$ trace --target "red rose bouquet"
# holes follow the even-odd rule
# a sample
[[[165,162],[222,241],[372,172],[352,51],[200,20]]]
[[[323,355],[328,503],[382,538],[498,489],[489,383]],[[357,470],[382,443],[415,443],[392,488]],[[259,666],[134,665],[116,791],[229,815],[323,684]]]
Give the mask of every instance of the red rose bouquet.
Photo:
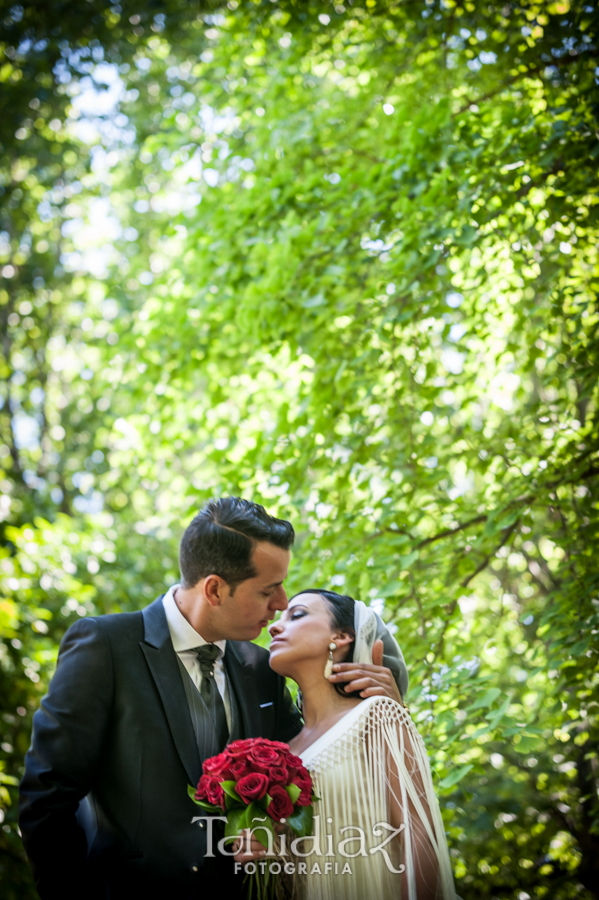
[[[250,738],[232,743],[221,753],[206,760],[203,765],[203,773],[196,788],[189,786],[187,791],[194,802],[208,812],[226,816],[225,839],[232,841],[246,829],[254,831],[257,839],[266,847],[275,847],[275,823],[286,824],[297,837],[305,837],[311,834],[313,825],[313,801],[319,799],[313,795],[311,777],[299,758],[293,754],[286,743],[258,738]],[[265,867],[262,879],[255,866],[251,878],[255,872],[258,899],[277,895],[277,885],[271,875],[269,866]]]

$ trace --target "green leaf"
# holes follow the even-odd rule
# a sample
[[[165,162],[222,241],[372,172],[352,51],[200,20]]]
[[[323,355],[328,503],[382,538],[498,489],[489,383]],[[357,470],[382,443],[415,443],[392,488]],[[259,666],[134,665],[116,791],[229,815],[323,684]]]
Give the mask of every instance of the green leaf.
[[[473,764],[465,764],[451,771],[444,779],[439,782],[439,787],[442,789],[446,789],[454,786],[473,768]]]
[[[475,740],[483,735],[487,734],[492,730],[490,726],[486,725],[487,726],[482,726],[475,730],[472,734],[468,735],[468,740]]]
[[[245,827],[247,808],[241,809],[239,808],[231,810],[227,813],[227,822],[225,826],[225,834],[226,838],[238,836]]]
[[[287,823],[293,832],[299,837],[304,837],[312,834],[313,822],[313,806],[305,806],[297,808],[291,816],[287,819]]]
[[[229,780],[220,783],[223,790],[227,796],[237,801],[245,806],[245,804],[243,800],[240,796],[235,789],[236,782]]]
[[[483,696],[479,697],[471,706],[470,709],[475,709],[488,707],[501,695],[501,690],[494,687],[488,689]]]
[[[259,800],[255,801],[258,806],[263,810],[266,811],[271,801],[271,798],[269,794],[265,794],[267,795]]]
[[[476,240],[478,233],[476,229],[470,226],[465,226],[463,229],[461,234],[455,238],[456,244],[472,245]]]
[[[208,803],[204,801],[194,800],[195,803],[201,808],[211,813],[222,812],[222,808]]]
[[[539,751],[543,743],[536,738],[528,736],[523,736],[521,740],[513,745],[515,752],[524,755],[530,755]]]
[[[394,580],[379,589],[377,593],[382,597],[392,597],[403,589],[403,583],[399,580]],[[406,542],[410,539],[406,536],[399,536],[392,539],[396,542],[394,543]],[[401,537],[403,540],[399,541]]]
[[[20,782],[19,779],[14,776],[8,775],[0,772],[0,783],[5,784],[12,786],[18,786]]]
[[[293,804],[295,804],[301,793],[301,790],[299,786],[295,784],[289,784],[285,789],[289,795]]]
[[[256,803],[252,802],[247,809],[246,814],[244,827],[252,829],[257,839],[264,847],[268,847],[268,838],[264,833],[264,829],[274,837],[274,828],[273,821],[269,815]]]
[[[497,711],[488,713],[485,717],[489,722],[491,727],[494,728],[499,722],[503,717],[507,711],[512,699],[512,694],[510,693],[502,705]]]
[[[419,551],[413,551],[405,556],[401,556],[399,560],[400,567],[404,569],[408,569],[419,557]]]
[[[303,301],[302,306],[306,309],[311,309],[322,306],[326,305],[326,299],[322,293],[319,293],[314,296]]]

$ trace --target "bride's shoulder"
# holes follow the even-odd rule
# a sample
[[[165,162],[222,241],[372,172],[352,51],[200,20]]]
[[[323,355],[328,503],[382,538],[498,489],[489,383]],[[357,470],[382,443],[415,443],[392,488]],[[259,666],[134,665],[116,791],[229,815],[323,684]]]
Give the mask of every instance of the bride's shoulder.
[[[400,703],[388,697],[380,696],[365,698],[358,708],[360,721],[366,730],[373,729],[382,726],[391,726],[395,728],[407,728],[411,731],[416,730],[408,710]]]
[[[364,699],[359,707],[362,714],[366,716],[388,716],[393,718],[402,717],[408,718],[409,714],[402,704],[386,696],[381,696],[377,695]]]

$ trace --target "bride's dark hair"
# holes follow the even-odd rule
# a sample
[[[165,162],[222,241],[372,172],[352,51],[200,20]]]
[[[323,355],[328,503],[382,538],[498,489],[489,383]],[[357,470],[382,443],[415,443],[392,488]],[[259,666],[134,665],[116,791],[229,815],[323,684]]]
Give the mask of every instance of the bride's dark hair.
[[[354,639],[348,646],[342,662],[352,662],[355,643],[354,614],[355,600],[347,595],[343,595],[327,590],[310,588],[302,590],[291,599],[300,594],[315,594],[321,596],[328,604],[331,614],[331,622],[335,630],[353,635]],[[346,692],[344,683],[335,683],[334,686],[338,694],[346,698],[359,697],[360,691]]]

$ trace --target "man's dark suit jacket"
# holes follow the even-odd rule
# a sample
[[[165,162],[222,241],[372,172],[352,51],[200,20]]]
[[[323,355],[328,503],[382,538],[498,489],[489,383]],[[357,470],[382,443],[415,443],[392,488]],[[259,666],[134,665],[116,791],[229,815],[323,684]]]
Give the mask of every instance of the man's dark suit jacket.
[[[212,883],[224,889],[233,865],[206,859],[207,829],[190,824],[193,816],[204,815],[187,795],[187,785],[198,783],[202,763],[178,662],[171,640],[162,601],[160,597],[143,611],[82,619],[69,628],[61,644],[57,668],[48,693],[34,717],[32,741],[21,786],[20,829],[42,900],[85,900],[89,898],[162,897],[166,900],[209,897]],[[237,737],[260,737],[288,741],[301,729],[301,719],[282,678],[269,668],[267,651],[249,642],[227,641],[224,663],[241,718]]]

